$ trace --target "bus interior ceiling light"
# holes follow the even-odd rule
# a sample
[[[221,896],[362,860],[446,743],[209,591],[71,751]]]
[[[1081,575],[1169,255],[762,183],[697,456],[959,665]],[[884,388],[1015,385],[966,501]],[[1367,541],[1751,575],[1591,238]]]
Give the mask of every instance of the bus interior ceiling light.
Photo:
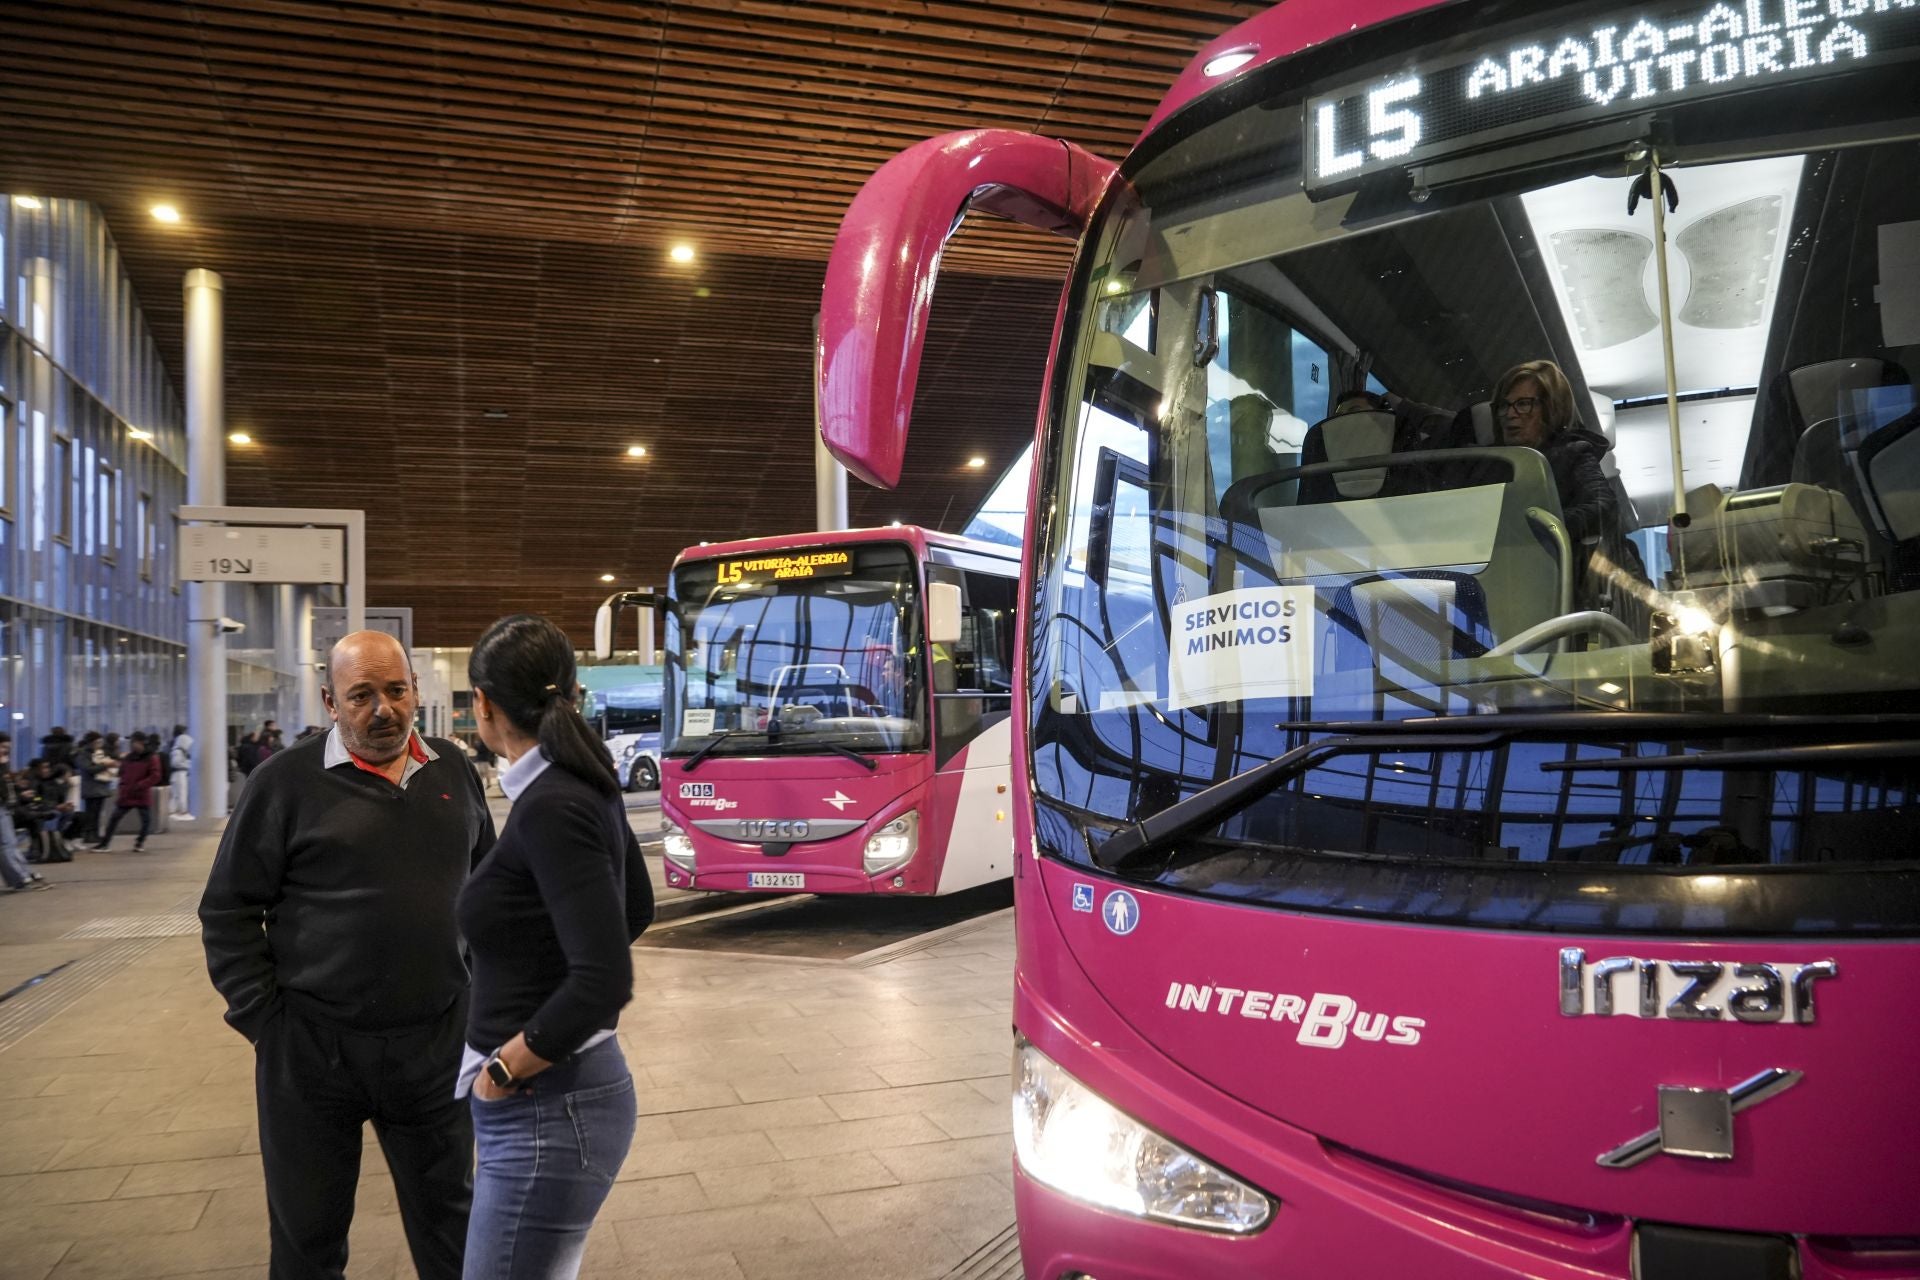
[[[174,224],[181,222],[181,215],[178,209],[170,204],[162,203],[151,206],[150,215],[162,223]]]
[[[1124,1114],[1092,1091],[1023,1039],[1017,1043],[1013,1071],[1013,1131],[1018,1164],[1031,1178],[1070,1197],[1127,1215],[1237,1235],[1256,1233],[1270,1221],[1276,1205],[1268,1197]]]

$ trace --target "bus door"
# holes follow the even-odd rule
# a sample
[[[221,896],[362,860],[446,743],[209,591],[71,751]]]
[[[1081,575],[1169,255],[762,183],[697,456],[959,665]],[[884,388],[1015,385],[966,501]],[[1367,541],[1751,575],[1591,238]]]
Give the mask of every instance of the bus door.
[[[961,591],[961,637],[955,642],[930,644],[929,657],[936,744],[935,814],[950,821],[938,892],[945,893],[1011,875],[1010,775],[1013,647],[1017,578],[949,565],[929,564],[928,583],[949,583]]]

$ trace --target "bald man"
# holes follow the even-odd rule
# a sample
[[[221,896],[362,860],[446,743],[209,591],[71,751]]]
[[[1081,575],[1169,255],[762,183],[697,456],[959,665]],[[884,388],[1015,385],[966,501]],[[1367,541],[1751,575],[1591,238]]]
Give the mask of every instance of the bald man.
[[[314,1280],[344,1276],[364,1125],[371,1121],[392,1172],[398,1205],[417,1272],[426,1280],[459,1278],[473,1181],[470,1111],[454,1094],[462,1047],[468,977],[453,912],[459,886],[494,842],[494,828],[474,772],[457,744],[424,738],[413,729],[418,689],[407,652],[389,635],[362,631],[345,637],[330,653],[323,694],[333,727],[265,759],[251,776],[224,834],[200,908],[209,973],[228,1006],[226,1020],[256,1048],[256,1094],[269,1214],[272,1280]]]

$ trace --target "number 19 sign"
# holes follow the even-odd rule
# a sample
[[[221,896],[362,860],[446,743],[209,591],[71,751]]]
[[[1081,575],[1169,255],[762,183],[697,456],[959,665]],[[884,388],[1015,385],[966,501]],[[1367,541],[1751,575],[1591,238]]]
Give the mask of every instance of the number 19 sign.
[[[178,567],[180,580],[190,582],[242,581],[307,584],[338,584],[344,581],[343,533],[336,529],[299,527],[219,526],[189,526],[181,530]]]

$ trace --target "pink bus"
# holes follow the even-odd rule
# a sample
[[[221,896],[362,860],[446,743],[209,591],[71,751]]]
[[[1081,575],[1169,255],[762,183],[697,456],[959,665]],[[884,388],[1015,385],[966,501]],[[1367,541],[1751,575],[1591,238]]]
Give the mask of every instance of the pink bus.
[[[680,889],[943,895],[1010,876],[1012,827],[1010,807],[1011,692],[1018,556],[1011,548],[907,526],[755,539],[690,548],[675,561],[667,615],[661,808],[667,883]]]
[[[828,272],[819,354],[824,436],[842,461],[876,484],[897,480],[939,252],[961,210],[982,208],[1076,239],[1036,431],[1013,715],[1017,968],[1012,1052],[1016,1192],[1023,1263],[1033,1280],[1169,1277],[1637,1277],[1644,1280],[1920,1276],[1920,772],[1920,435],[1911,373],[1920,367],[1920,0],[1758,0],[1546,5],[1493,0],[1289,0],[1202,49],[1118,167],[1064,142],[996,129],[950,135],[908,149],[873,175],[846,215]]]

